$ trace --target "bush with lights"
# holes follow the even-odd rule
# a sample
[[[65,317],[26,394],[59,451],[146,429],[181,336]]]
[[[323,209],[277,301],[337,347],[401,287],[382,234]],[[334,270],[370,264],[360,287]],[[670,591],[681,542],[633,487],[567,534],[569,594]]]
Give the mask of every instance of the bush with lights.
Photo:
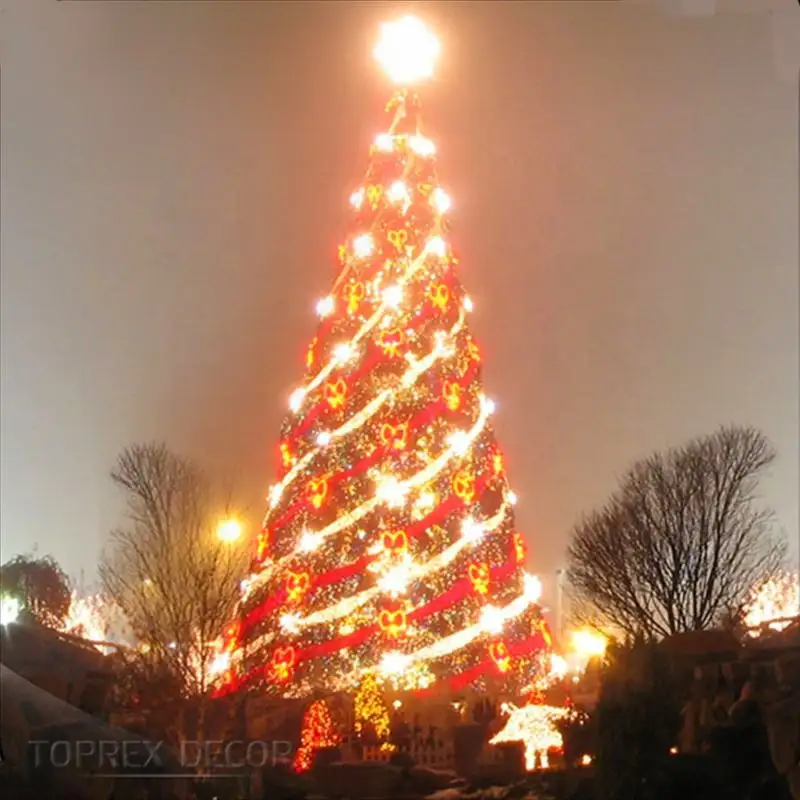
[[[337,746],[340,742],[341,738],[334,725],[328,706],[324,700],[317,700],[311,703],[304,716],[301,733],[300,745],[296,752],[292,767],[299,772],[305,772],[311,769],[315,755],[323,748]]]
[[[419,21],[408,17],[386,26],[375,54],[398,86],[386,108],[386,126],[373,143],[365,179],[352,195],[352,228],[338,252],[339,273],[328,295],[318,303],[319,327],[306,353],[304,382],[292,393],[278,451],[279,477],[272,489],[252,571],[246,583],[240,623],[234,626],[227,642],[229,687],[259,686],[268,693],[302,698],[319,689],[353,691],[371,670],[398,690],[423,690],[446,678],[453,690],[482,683],[486,676],[519,676],[546,645],[547,632],[537,605],[540,583],[525,571],[525,546],[513,518],[514,498],[491,424],[495,404],[483,393],[481,350],[468,329],[472,303],[460,283],[446,216],[451,203],[435,171],[436,146],[422,131],[419,95],[410,87],[431,76],[438,43]]]

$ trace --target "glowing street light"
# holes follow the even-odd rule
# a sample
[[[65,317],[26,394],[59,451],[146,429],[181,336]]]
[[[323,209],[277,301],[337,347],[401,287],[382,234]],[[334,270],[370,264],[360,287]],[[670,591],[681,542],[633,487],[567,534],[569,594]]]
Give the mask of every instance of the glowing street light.
[[[224,543],[234,543],[240,539],[242,534],[242,527],[240,522],[235,519],[227,519],[219,521],[216,532],[217,538]]]
[[[10,597],[3,597],[0,600],[0,625],[4,626],[16,622],[19,616],[21,607],[19,602],[16,598]]]

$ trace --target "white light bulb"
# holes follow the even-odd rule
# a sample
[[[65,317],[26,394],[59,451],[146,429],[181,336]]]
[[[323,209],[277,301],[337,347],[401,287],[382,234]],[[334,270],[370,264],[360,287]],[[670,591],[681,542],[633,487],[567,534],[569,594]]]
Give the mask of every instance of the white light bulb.
[[[379,580],[378,585],[381,591],[385,592],[395,597],[406,592],[410,577],[410,572],[408,564],[402,564],[391,569]]]
[[[383,294],[383,299],[385,304],[392,308],[397,308],[403,300],[403,290],[401,286],[394,285],[386,289]]]
[[[328,296],[318,301],[316,308],[318,315],[323,318],[329,315],[334,310],[334,299],[332,296]]]
[[[439,213],[442,214],[446,213],[451,207],[451,201],[447,193],[438,186],[432,193],[431,198],[434,206]]]
[[[496,404],[492,399],[488,398],[484,398],[484,408],[487,415],[490,415],[496,412]]]
[[[456,455],[461,456],[467,453],[471,444],[469,434],[463,431],[457,431],[450,436],[448,440],[449,445]]]
[[[431,492],[422,492],[419,496],[415,504],[415,508],[422,510],[431,508],[434,506],[436,499],[435,495]]]
[[[318,435],[317,440],[317,444],[322,447],[326,446],[330,443],[332,439],[332,435],[328,432],[323,432]]]
[[[523,592],[525,597],[529,602],[534,603],[538,601],[542,594],[542,584],[538,577],[524,572],[523,577]]]
[[[393,138],[389,133],[378,134],[375,140],[375,145],[377,149],[383,152],[391,152],[393,148]]]
[[[209,672],[212,676],[221,674],[230,667],[230,654],[226,652],[218,655],[214,658],[209,666]]]
[[[320,544],[320,537],[316,534],[306,531],[304,531],[300,537],[299,548],[302,552],[312,552],[318,548]]]
[[[480,621],[481,627],[488,632],[496,634],[502,632],[504,623],[504,617],[501,610],[493,606],[488,605],[483,608]]]
[[[390,187],[387,194],[390,201],[393,202],[410,201],[408,189],[403,181],[395,181]]]
[[[334,357],[338,364],[343,364],[350,360],[354,354],[354,348],[348,343],[339,343],[334,349]]]
[[[405,654],[396,651],[384,654],[380,664],[380,669],[383,674],[388,675],[398,675],[404,672],[410,664],[410,658]]]
[[[366,233],[358,236],[353,240],[353,251],[358,258],[365,258],[372,254],[374,250],[374,243],[371,235]]]
[[[511,505],[516,505],[518,500],[517,495],[512,491],[510,489],[507,493],[507,497],[508,501]]]
[[[364,196],[364,189],[360,189],[353,193],[350,198],[350,203],[354,208],[358,210],[361,206],[363,202]]]
[[[463,300],[463,305],[466,311],[471,312],[474,308],[473,302],[469,296],[465,296]]]
[[[473,518],[469,517],[462,524],[462,534],[466,541],[473,543],[479,541],[483,536],[485,532],[483,526]]]
[[[390,507],[402,507],[405,503],[407,489],[401,485],[399,481],[393,477],[386,477],[379,481],[376,491],[376,495],[377,499]]]
[[[282,495],[282,489],[279,483],[271,487],[269,491],[269,502],[271,507],[275,507],[280,499]]]
[[[281,615],[279,622],[281,627],[286,633],[295,634],[300,630],[300,619],[298,615],[289,613]]]
[[[409,138],[409,145],[416,154],[422,157],[432,157],[435,153],[436,149],[433,143],[430,139],[420,135],[415,135],[410,137]]]
[[[428,240],[425,248],[427,252],[441,258],[445,256],[447,251],[447,246],[441,236],[435,236]]]
[[[301,388],[297,388],[291,395],[289,400],[289,404],[290,408],[293,412],[297,412],[301,407],[303,403],[305,396],[305,391]]]

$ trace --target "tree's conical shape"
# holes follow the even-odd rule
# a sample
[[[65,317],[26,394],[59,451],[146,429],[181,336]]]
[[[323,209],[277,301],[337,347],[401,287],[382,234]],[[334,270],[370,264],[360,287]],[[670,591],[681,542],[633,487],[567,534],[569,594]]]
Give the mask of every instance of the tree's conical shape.
[[[445,679],[457,687],[479,682],[485,674],[517,676],[528,668],[548,637],[536,605],[538,581],[524,573],[524,543],[514,524],[513,497],[490,422],[493,405],[484,395],[480,350],[467,327],[470,302],[461,285],[444,215],[450,202],[436,179],[434,145],[421,132],[418,96],[403,89],[387,105],[387,130],[375,139],[364,184],[352,195],[353,218],[351,234],[339,251],[341,271],[329,295],[317,307],[322,320],[307,353],[305,380],[294,394],[281,432],[279,480],[271,492],[257,557],[242,606],[242,620],[229,644],[239,682],[261,684],[266,691],[291,696],[353,688],[370,669],[391,679],[399,689],[423,688]]]

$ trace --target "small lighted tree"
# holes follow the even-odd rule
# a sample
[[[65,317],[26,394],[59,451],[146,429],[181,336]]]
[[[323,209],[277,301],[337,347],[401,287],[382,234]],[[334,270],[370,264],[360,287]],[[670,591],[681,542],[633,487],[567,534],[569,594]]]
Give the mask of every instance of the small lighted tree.
[[[324,700],[317,700],[311,704],[305,714],[302,726],[300,746],[296,752],[293,764],[295,771],[300,772],[308,771],[312,767],[314,755],[322,748],[339,745],[340,737],[333,723],[329,708]]]
[[[380,685],[374,673],[370,672],[366,674],[355,696],[354,703],[354,725],[356,733],[364,740],[375,739],[379,741],[384,741],[388,738],[390,731],[390,717]]]

